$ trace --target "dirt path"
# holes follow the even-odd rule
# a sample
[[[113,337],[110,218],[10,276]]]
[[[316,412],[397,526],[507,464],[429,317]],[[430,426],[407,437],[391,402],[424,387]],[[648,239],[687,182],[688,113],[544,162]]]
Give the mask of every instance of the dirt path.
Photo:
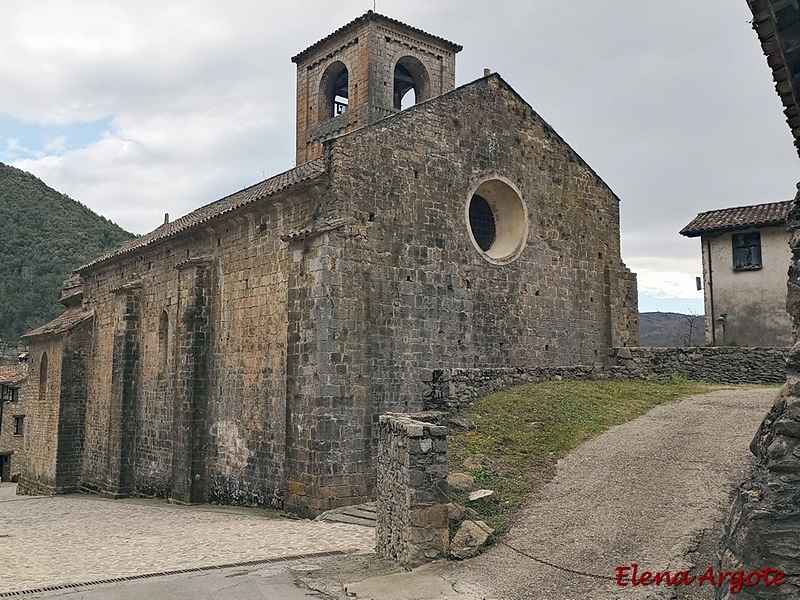
[[[525,507],[524,514],[505,538],[505,542],[529,554],[570,569],[612,577],[616,575],[615,567],[637,563],[640,570],[676,572],[693,568],[690,561],[705,530],[713,529],[727,509],[729,494],[751,462],[748,445],[756,429],[777,394],[777,389],[740,389],[690,397],[673,404],[659,406],[642,417],[613,429],[578,448],[559,463],[556,477]],[[620,587],[614,582],[569,573],[540,564],[501,545],[466,563],[445,565],[441,574],[455,583],[455,589],[477,598],[513,600],[519,599],[600,600],[620,598],[675,598],[675,587]],[[701,589],[691,586],[696,598],[704,597],[695,592],[710,591],[708,585]],[[711,564],[696,564],[701,574]],[[707,548],[698,559],[709,561]]]

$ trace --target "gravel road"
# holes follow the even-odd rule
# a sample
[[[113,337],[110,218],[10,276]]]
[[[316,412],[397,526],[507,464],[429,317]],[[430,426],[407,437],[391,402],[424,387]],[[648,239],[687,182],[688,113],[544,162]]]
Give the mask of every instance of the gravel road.
[[[728,508],[730,494],[753,460],[747,446],[777,393],[775,388],[722,390],[657,407],[642,417],[612,429],[574,450],[558,464],[556,477],[531,499],[504,542],[530,555],[573,570],[614,578],[617,567],[638,564],[639,571],[691,571],[695,575],[714,565],[715,544],[712,536],[702,534],[717,529]],[[619,586],[616,582],[575,574],[538,563],[500,544],[474,560],[442,566],[440,574],[454,583],[454,589],[476,599],[609,600],[620,598],[713,598],[711,587]]]

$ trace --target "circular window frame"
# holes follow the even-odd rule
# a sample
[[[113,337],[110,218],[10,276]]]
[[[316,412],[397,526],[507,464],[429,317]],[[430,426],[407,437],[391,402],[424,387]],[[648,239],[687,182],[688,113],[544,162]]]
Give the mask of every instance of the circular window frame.
[[[517,186],[511,180],[499,175],[490,175],[481,179],[471,187],[465,202],[464,213],[467,230],[472,245],[485,260],[494,265],[505,265],[517,259],[525,249],[528,233],[528,214],[527,207]],[[470,208],[473,199],[476,195],[484,199],[491,209],[494,218],[495,238],[492,244],[487,250],[483,250],[476,240],[470,216]]]

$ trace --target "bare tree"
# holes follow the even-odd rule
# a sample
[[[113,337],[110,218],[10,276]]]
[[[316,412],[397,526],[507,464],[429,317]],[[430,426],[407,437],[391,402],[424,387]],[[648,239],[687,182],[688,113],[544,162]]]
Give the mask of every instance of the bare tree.
[[[685,325],[685,331],[676,335],[677,342],[682,346],[690,346],[694,345],[693,338],[696,330],[699,330],[701,324],[697,321],[704,319],[704,315],[699,315],[693,310],[687,307],[688,313],[681,315],[683,321]]]

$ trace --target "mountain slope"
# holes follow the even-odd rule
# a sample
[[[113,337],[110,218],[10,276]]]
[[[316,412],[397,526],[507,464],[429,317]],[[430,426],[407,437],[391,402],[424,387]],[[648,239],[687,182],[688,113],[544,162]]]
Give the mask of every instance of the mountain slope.
[[[655,312],[645,312],[639,314],[640,340],[640,346],[646,347],[699,346],[705,346],[705,319],[703,315],[691,315],[675,313]],[[691,323],[691,342],[689,341],[690,325]]]
[[[79,203],[49,187],[33,175],[0,162],[0,341],[15,342],[21,334],[46,322],[59,314],[63,308],[58,302],[61,284],[74,268],[103,252],[119,245],[133,235]]]

